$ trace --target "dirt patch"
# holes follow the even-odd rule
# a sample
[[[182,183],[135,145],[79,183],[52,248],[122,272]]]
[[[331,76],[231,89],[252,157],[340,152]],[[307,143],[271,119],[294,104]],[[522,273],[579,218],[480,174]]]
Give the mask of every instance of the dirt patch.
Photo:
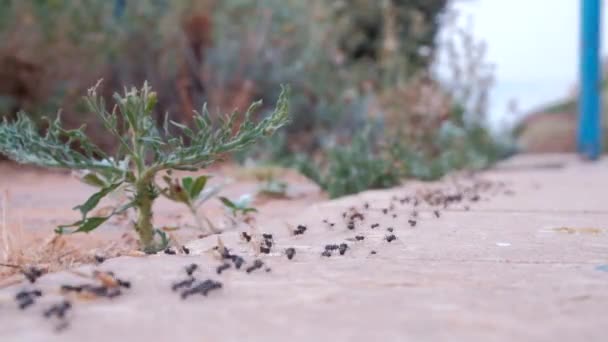
[[[117,218],[90,234],[78,234],[58,236],[54,233],[55,226],[78,219],[78,213],[70,209],[82,202],[93,193],[94,189],[80,182],[68,172],[19,166],[9,162],[1,162],[0,170],[0,262],[18,267],[0,267],[0,281],[18,273],[21,268],[36,265],[51,272],[95,261],[95,255],[107,258],[133,254],[138,247],[132,230],[129,217]],[[259,222],[265,222],[278,214],[283,215],[296,212],[326,197],[316,185],[304,177],[292,171],[276,169],[276,177],[288,184],[286,197],[274,197],[262,196],[256,197],[255,205],[259,212],[255,219]],[[213,174],[212,184],[230,183],[222,190],[222,195],[234,198],[246,193],[256,193],[260,184],[254,171],[247,172],[233,165],[227,164],[203,171],[207,174]],[[192,218],[187,209],[163,199],[158,199],[155,221],[159,227],[184,227],[192,225]],[[225,213],[219,201],[212,200],[201,208],[210,219],[226,229]],[[176,242],[183,244],[198,237],[201,233],[194,229],[183,228],[171,233]]]

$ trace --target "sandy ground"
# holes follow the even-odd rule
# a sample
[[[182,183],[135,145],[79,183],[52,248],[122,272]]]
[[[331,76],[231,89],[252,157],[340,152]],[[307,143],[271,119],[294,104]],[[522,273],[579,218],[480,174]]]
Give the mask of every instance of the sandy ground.
[[[43,311],[63,299],[59,285],[92,282],[67,271],[42,276],[34,285],[22,284],[0,289],[0,340],[5,341],[284,341],[334,340],[339,341],[605,341],[608,322],[608,192],[608,159],[589,165],[569,156],[529,157],[518,157],[471,180],[460,177],[429,184],[409,182],[403,187],[381,191],[372,191],[333,201],[320,201],[314,186],[298,183],[299,195],[292,201],[270,202],[260,207],[254,238],[260,240],[260,233],[272,233],[274,242],[270,255],[256,255],[252,245],[239,238],[240,230],[222,234],[223,244],[246,260],[245,269],[258,258],[265,266],[250,273],[232,268],[218,276],[215,268],[223,263],[214,256],[215,237],[189,241],[190,255],[164,255],[113,258],[97,266],[81,266],[77,270],[88,275],[92,270],[111,271],[132,284],[120,297],[83,300],[81,296],[66,295],[73,305],[65,320],[43,318]],[[62,175],[41,175],[37,170],[2,176],[0,187],[10,189],[11,217],[20,217],[25,232],[40,230],[56,220],[77,217],[68,209],[86,196],[87,188]],[[448,191],[479,183],[482,178],[488,184],[467,195],[479,194],[479,200],[469,200],[435,208],[424,203],[402,202],[406,197],[413,198],[432,188]],[[186,277],[184,267],[194,262],[199,268],[194,274],[198,280],[212,279],[221,282],[223,287],[204,296],[196,295],[183,300],[170,286]],[[13,296],[21,290],[36,288],[45,293],[30,308],[19,310]],[[170,221],[178,207],[159,202],[158,219]],[[330,258],[321,256],[326,244],[349,244],[344,256],[335,251]],[[123,233],[126,228],[112,225],[95,234],[102,240]],[[365,217],[362,221],[356,219],[354,230],[347,229],[352,206]],[[293,235],[289,230],[302,224],[308,228],[303,235]],[[292,261],[286,258],[284,249],[291,247],[297,251]],[[69,326],[57,333],[55,327],[65,321]],[[397,239],[387,243],[390,227]],[[365,237],[362,241],[354,241],[357,235]],[[232,191],[242,192],[240,185]]]

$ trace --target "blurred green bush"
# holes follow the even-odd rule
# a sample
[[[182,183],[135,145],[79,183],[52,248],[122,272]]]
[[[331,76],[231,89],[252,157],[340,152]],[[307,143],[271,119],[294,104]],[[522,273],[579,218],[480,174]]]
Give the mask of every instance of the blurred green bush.
[[[102,93],[107,97],[124,86],[141,85],[146,79],[159,93],[158,121],[167,111],[173,120],[188,124],[194,111],[207,102],[212,112],[225,112],[237,108],[244,109],[254,100],[263,99],[270,109],[280,90],[280,84],[289,84],[292,89],[292,125],[261,148],[236,156],[240,161],[249,160],[299,166],[335,196],[356,192],[371,187],[392,186],[401,177],[435,178],[454,168],[487,165],[505,154],[502,147],[484,127],[486,100],[492,72],[483,59],[483,46],[457,27],[444,39],[438,35],[440,28],[452,25],[447,0],[171,0],[0,0],[0,115],[11,117],[20,109],[51,116],[60,107],[65,124],[74,127],[87,123],[87,133],[104,149],[116,148],[100,132],[98,123],[79,101],[79,96],[98,79],[104,78]],[[436,70],[441,51],[445,52],[448,79],[442,79]],[[398,171],[386,176],[385,165],[398,165]],[[370,129],[367,137],[357,136],[365,127]],[[362,169],[355,176],[349,166]]]

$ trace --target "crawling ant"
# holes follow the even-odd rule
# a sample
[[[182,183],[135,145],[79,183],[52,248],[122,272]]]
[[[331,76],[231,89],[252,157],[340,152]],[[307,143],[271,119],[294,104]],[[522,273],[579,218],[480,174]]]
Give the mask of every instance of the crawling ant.
[[[265,246],[260,246],[260,253],[266,254],[270,254],[270,248]]]
[[[66,300],[65,300],[60,303],[52,306],[43,313],[44,317],[49,318],[52,316],[57,316],[57,318],[61,318],[61,319],[65,317],[65,314],[72,306],[70,302]]]
[[[326,249],[325,251],[321,253],[321,256],[327,257],[331,257],[332,255],[331,251]]]
[[[388,230],[387,231],[392,233],[394,230],[394,228],[390,227],[386,229]]]
[[[198,269],[198,265],[193,263],[188,266],[187,266],[185,270],[188,276],[190,276]]]
[[[262,237],[267,240],[271,240],[273,239],[273,235],[272,234],[264,233],[263,232]]]
[[[131,283],[128,281],[127,281],[120,279],[116,279],[118,284],[118,286],[123,287],[128,289],[131,288]]]
[[[216,268],[216,271],[218,275],[222,273],[224,271],[230,268],[232,266],[228,263],[224,263]]]
[[[409,219],[408,222],[409,223],[411,227],[415,227],[417,223],[417,221],[415,220]]]
[[[375,223],[371,225],[371,229],[375,229],[375,228],[379,227],[379,224],[377,223]]]
[[[341,243],[339,246],[339,251],[340,255],[344,255],[347,249],[348,249],[348,245],[345,243]]]
[[[339,249],[339,246],[336,244],[329,244],[325,246],[325,250],[327,251],[331,251]]]
[[[365,237],[361,235],[357,235],[356,237],[355,235],[355,239],[358,241],[361,241],[365,239]]]
[[[246,232],[241,232],[241,236],[246,242],[250,242],[252,238],[252,236]]]
[[[35,283],[37,279],[41,277],[43,275],[43,271],[40,269],[36,267],[32,266],[25,269],[22,269],[21,273],[23,274],[30,283]]]
[[[377,254],[378,253],[374,250],[373,250],[369,253],[373,255]]]
[[[165,249],[164,252],[165,254],[170,255],[174,255],[177,253],[174,250],[169,247]]]
[[[268,268],[265,268],[265,272],[268,273],[270,273],[272,269],[270,267],[266,267]]]
[[[296,253],[295,248],[291,247],[285,250],[285,253],[288,259],[291,260],[292,260]]]
[[[15,299],[19,304],[19,309],[23,310],[32,305],[35,303],[35,298],[40,297],[42,296],[42,292],[39,290],[34,290],[30,291],[22,290],[16,294]]]
[[[437,210],[436,210],[433,212],[436,218],[440,218],[440,212]]]
[[[95,262],[99,264],[103,263],[106,259],[106,258],[98,254],[95,254],[94,256]]]
[[[182,288],[190,288],[195,281],[195,277],[191,277],[189,278],[173,284],[172,286],[172,290],[175,291],[176,291]]]
[[[181,247],[181,248],[184,253],[188,255],[190,254],[190,249],[188,247],[184,246]]]
[[[307,227],[303,225],[298,225],[296,229],[295,231],[294,229],[293,235],[300,235],[304,234],[304,233],[307,229]]]
[[[245,261],[242,257],[238,256],[234,255],[236,256],[233,256],[232,260],[234,264],[236,269],[240,269],[242,265],[243,265]]]
[[[262,268],[264,264],[261,260],[257,259],[255,259],[253,265],[249,266],[246,270],[247,273],[250,273],[258,269]]]
[[[350,220],[353,221],[356,219],[358,219],[362,221],[364,220],[364,215],[359,212],[356,212],[351,215]]]
[[[384,208],[385,209],[382,209],[383,214],[385,214],[385,216],[388,212],[388,209]]]
[[[213,290],[219,289],[223,286],[221,282],[215,281],[208,279],[191,288],[184,291],[181,295],[182,299],[185,299],[190,296],[199,293],[203,295],[203,296],[207,296],[208,293]]]
[[[397,238],[394,234],[390,234],[385,237],[385,240],[390,243],[391,242],[397,239]]]
[[[350,230],[354,230],[355,228],[354,221],[353,223],[352,221],[348,223],[347,228]]]

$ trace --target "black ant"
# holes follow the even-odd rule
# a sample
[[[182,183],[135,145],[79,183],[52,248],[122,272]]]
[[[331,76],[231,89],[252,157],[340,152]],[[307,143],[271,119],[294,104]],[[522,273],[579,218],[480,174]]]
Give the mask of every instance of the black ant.
[[[37,279],[41,277],[43,275],[43,271],[40,269],[36,267],[33,266],[22,270],[21,273],[27,278],[30,283],[35,283]]]
[[[397,218],[397,214],[393,214],[392,216],[393,218]]]
[[[379,227],[379,224],[377,223],[375,223],[371,225],[371,229],[375,229],[375,228]]]
[[[246,270],[247,273],[250,273],[258,269],[262,268],[264,264],[261,260],[257,259],[256,259],[253,264],[254,265],[249,266]]]
[[[293,235],[300,235],[304,234],[304,233],[307,229],[307,227],[303,225],[298,225],[296,229],[295,231],[294,229]]]
[[[123,287],[128,289],[131,288],[131,282],[116,278],[116,279],[118,286]]]
[[[64,300],[64,301],[58,304],[52,306],[43,313],[44,317],[49,318],[54,315],[61,319],[65,317],[65,314],[72,306],[70,302],[66,300]]]
[[[383,214],[387,214],[388,213],[388,209],[384,208],[385,209],[382,209]]]
[[[373,255],[377,254],[378,253],[374,250],[373,250],[369,253]]]
[[[353,221],[356,219],[358,219],[362,221],[364,220],[364,215],[359,212],[356,212],[351,215],[350,220]]]
[[[173,284],[172,286],[172,290],[175,291],[182,288],[190,288],[195,281],[195,279],[194,277],[190,277],[190,278],[184,280]]]
[[[243,265],[245,261],[242,257],[236,255],[232,257],[232,260],[234,264],[236,269],[240,269],[242,265]]]
[[[291,247],[285,250],[285,253],[288,259],[291,260],[292,260],[296,253],[295,248]]]
[[[351,230],[354,230],[355,228],[354,221],[353,223],[352,221],[348,223],[347,228]]]
[[[221,282],[215,281],[209,279],[191,288],[184,291],[181,295],[182,299],[185,299],[190,296],[199,293],[203,295],[203,296],[207,296],[208,292],[213,291],[211,290],[219,289],[223,286]]]
[[[388,230],[387,231],[392,233],[394,230],[394,228],[390,227],[386,229]]]
[[[341,243],[339,246],[339,251],[340,255],[344,255],[347,249],[348,249],[348,245],[345,243]]]
[[[409,219],[408,222],[412,228],[413,227],[416,226],[417,222],[416,220]]]
[[[242,232],[241,235],[243,239],[247,242],[250,242],[252,238],[253,237],[249,234],[245,232]]]
[[[364,209],[367,209],[365,210],[369,209],[370,206],[368,202],[365,202],[364,205]]]
[[[270,248],[265,246],[260,246],[260,253],[266,254],[270,254]]]
[[[165,249],[164,252],[165,254],[170,255],[174,255],[177,253],[174,250],[169,247]]]
[[[184,246],[181,247],[182,251],[183,252],[188,255],[190,254],[190,249],[188,247]]]
[[[433,212],[436,218],[440,218],[440,212],[437,210],[436,210]]]
[[[230,268],[232,266],[228,263],[224,263],[216,268],[216,271],[218,275],[222,273],[224,271]]]
[[[16,294],[15,299],[19,304],[19,309],[23,310],[32,305],[35,303],[35,298],[40,297],[42,296],[42,292],[39,290],[35,290],[29,291],[23,290]]]
[[[331,251],[339,249],[339,246],[336,244],[329,244],[325,246],[325,250],[327,251]]]
[[[391,242],[397,239],[397,238],[394,234],[390,234],[385,237],[385,240],[390,243]]]
[[[263,232],[262,237],[267,240],[271,240],[273,239],[273,235],[272,234],[264,233]]]
[[[321,253],[321,256],[327,257],[331,257],[332,255],[331,251],[326,249],[325,251]]]
[[[355,239],[358,241],[361,241],[365,239],[365,237],[361,235],[357,235],[356,237],[355,235]]]
[[[103,263],[106,259],[106,258],[98,254],[95,254],[94,256],[95,262],[99,264]]]
[[[198,265],[196,264],[189,264],[191,265],[187,266],[185,270],[188,276],[190,276],[198,269]]]

